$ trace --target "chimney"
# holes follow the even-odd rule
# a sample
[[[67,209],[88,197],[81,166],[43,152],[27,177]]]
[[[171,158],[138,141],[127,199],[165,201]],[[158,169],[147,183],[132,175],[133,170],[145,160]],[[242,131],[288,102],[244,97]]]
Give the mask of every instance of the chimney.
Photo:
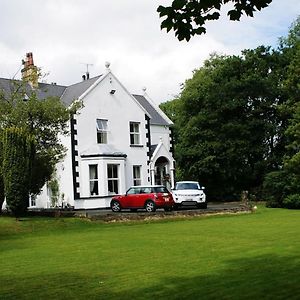
[[[38,79],[39,75],[38,73],[38,69],[34,64],[33,60],[33,56],[32,52],[30,52],[26,54],[26,58],[24,62],[24,60],[22,60],[23,68],[21,71],[22,75],[22,79],[26,82],[30,84],[32,88],[38,88]]]

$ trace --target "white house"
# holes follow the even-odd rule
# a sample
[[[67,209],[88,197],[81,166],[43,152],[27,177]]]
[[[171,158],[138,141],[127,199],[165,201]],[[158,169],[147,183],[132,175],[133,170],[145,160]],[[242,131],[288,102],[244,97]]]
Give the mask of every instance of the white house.
[[[104,74],[91,78],[86,74],[81,82],[68,86],[63,86],[55,84],[31,83],[32,87],[38,90],[39,97],[58,96],[65,105],[69,106],[77,99],[82,100],[84,105],[79,114],[73,117],[69,122],[70,130],[70,135],[61,137],[61,142],[67,148],[66,156],[57,166],[56,178],[59,184],[60,201],[77,209],[85,209],[109,207],[112,195],[125,193],[128,188],[133,185],[164,184],[172,188],[174,184],[174,165],[171,120],[155,105],[151,101],[145,92],[141,95],[132,95],[109,69],[109,63],[106,63],[106,70]],[[51,207],[51,192],[46,184],[40,195],[31,201],[31,207]],[[28,53],[24,63],[23,76],[35,68],[33,61],[32,54]],[[6,79],[0,79],[0,89],[10,82]]]

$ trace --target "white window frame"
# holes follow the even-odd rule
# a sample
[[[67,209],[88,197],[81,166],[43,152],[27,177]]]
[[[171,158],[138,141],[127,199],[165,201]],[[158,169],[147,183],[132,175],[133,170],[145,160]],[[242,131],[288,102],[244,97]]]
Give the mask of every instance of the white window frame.
[[[96,119],[97,137],[97,143],[100,144],[107,144],[108,142],[108,120],[106,119]]]
[[[119,173],[120,165],[118,164],[107,164],[107,175],[108,193],[110,195],[119,194],[120,185],[119,184],[120,179],[119,178]],[[117,176],[115,176],[114,171],[113,169],[112,172],[112,177],[110,177],[109,167],[116,167]],[[110,192],[110,181],[112,184],[112,189]]]
[[[129,125],[130,129],[130,145],[141,145],[140,132],[140,122],[135,122],[131,121]]]
[[[91,197],[95,196],[99,196],[99,178],[98,165],[96,164],[89,164],[89,192]],[[91,178],[91,167],[95,167],[96,172],[95,173],[95,178]],[[95,184],[93,185],[93,189],[90,187],[92,187],[91,183]],[[96,189],[95,192],[93,192],[91,191],[95,189]]]
[[[140,186],[141,184],[141,172],[142,166],[140,165],[134,165],[133,168],[133,186]]]

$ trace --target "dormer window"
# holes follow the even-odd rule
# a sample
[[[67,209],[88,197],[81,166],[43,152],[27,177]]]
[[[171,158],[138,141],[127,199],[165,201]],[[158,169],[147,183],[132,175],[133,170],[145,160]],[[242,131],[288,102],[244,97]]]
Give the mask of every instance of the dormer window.
[[[130,145],[140,145],[140,123],[136,122],[130,122]]]
[[[100,144],[107,144],[107,136],[108,120],[102,119],[98,119],[96,120],[97,130],[97,143]]]

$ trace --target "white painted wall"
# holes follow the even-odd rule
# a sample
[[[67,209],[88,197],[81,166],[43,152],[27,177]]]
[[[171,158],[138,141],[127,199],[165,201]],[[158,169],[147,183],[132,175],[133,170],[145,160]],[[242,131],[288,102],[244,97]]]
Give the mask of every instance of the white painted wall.
[[[76,169],[79,173],[79,182],[80,186],[78,190],[82,199],[74,199],[71,147],[71,136],[60,136],[61,143],[68,149],[64,158],[57,166],[57,177],[60,187],[60,194],[64,194],[64,203],[68,203],[78,209],[101,208],[108,207],[110,203],[111,197],[108,193],[107,172],[107,164],[119,164],[119,193],[125,193],[129,187],[133,185],[133,165],[141,165],[141,180],[143,185],[150,184],[150,178],[149,167],[147,163],[148,158],[147,154],[148,148],[147,148],[145,111],[133,97],[117,79],[113,74],[109,72],[98,80],[98,84],[88,93],[82,98],[84,106],[81,110],[79,115],[75,116],[77,123],[75,127],[77,134],[76,138],[78,142],[76,149],[79,154],[77,158],[79,165]],[[82,157],[80,155],[89,151],[89,149],[97,147],[97,136],[96,119],[108,119],[108,145],[112,145],[115,149],[127,155],[126,158],[119,157],[117,158],[93,157],[92,158]],[[170,131],[168,126],[151,125],[150,130],[152,144],[159,144],[161,138],[168,152],[170,148]],[[89,164],[98,164],[99,188],[99,196],[90,197]],[[130,122],[140,122],[140,147],[134,147],[130,146]],[[48,207],[51,202],[46,186],[37,199],[37,207]],[[116,91],[114,94],[109,93],[112,89]]]
[[[152,125],[150,126],[151,138],[151,143],[152,145],[161,143],[160,142],[160,138],[162,138],[163,143],[167,149],[170,149],[170,130],[169,126]]]
[[[133,184],[133,165],[141,165],[142,171],[142,184],[148,184],[147,160],[146,131],[145,127],[146,123],[144,110],[113,75],[110,72],[93,90],[84,97],[84,107],[76,118],[77,120],[77,136],[79,157],[89,149],[97,145],[97,136],[96,119],[108,119],[108,145],[113,145],[114,148],[127,155],[126,159],[118,158],[114,159],[100,158],[79,158],[80,187],[80,197],[90,197],[89,182],[89,164],[98,164],[99,184],[99,192],[100,196],[108,196],[107,179],[107,164],[112,163],[120,164],[119,173],[120,182],[119,187],[120,193],[125,193],[128,188]],[[130,146],[130,122],[140,122],[140,141],[141,147],[134,147]],[[107,204],[107,200],[99,198],[98,202],[94,199],[85,199],[82,201],[75,200],[75,208],[83,207],[89,208],[97,203],[96,207],[105,207]],[[113,89],[117,91],[113,95],[109,92]]]
[[[71,139],[70,134],[65,136],[60,134],[59,139],[62,145],[67,149],[66,154],[62,161],[56,165],[56,173],[55,175],[59,182],[59,191],[60,195],[58,203],[61,207],[62,201],[62,196],[64,193],[64,204],[71,204],[69,205],[74,206],[73,188],[73,184],[71,154]],[[36,208],[47,208],[51,207],[51,196],[47,187],[47,184],[45,184],[41,192],[36,199]]]
[[[64,199],[64,204],[69,204],[74,207],[73,185],[72,161],[71,150],[71,136],[70,134],[66,136],[60,136],[60,140],[62,144],[67,149],[66,154],[63,160],[57,165],[56,170],[56,176],[59,181],[60,191],[60,199],[61,201],[63,197]],[[61,196],[64,194],[64,197]],[[68,124],[69,126],[70,128],[70,124]]]

